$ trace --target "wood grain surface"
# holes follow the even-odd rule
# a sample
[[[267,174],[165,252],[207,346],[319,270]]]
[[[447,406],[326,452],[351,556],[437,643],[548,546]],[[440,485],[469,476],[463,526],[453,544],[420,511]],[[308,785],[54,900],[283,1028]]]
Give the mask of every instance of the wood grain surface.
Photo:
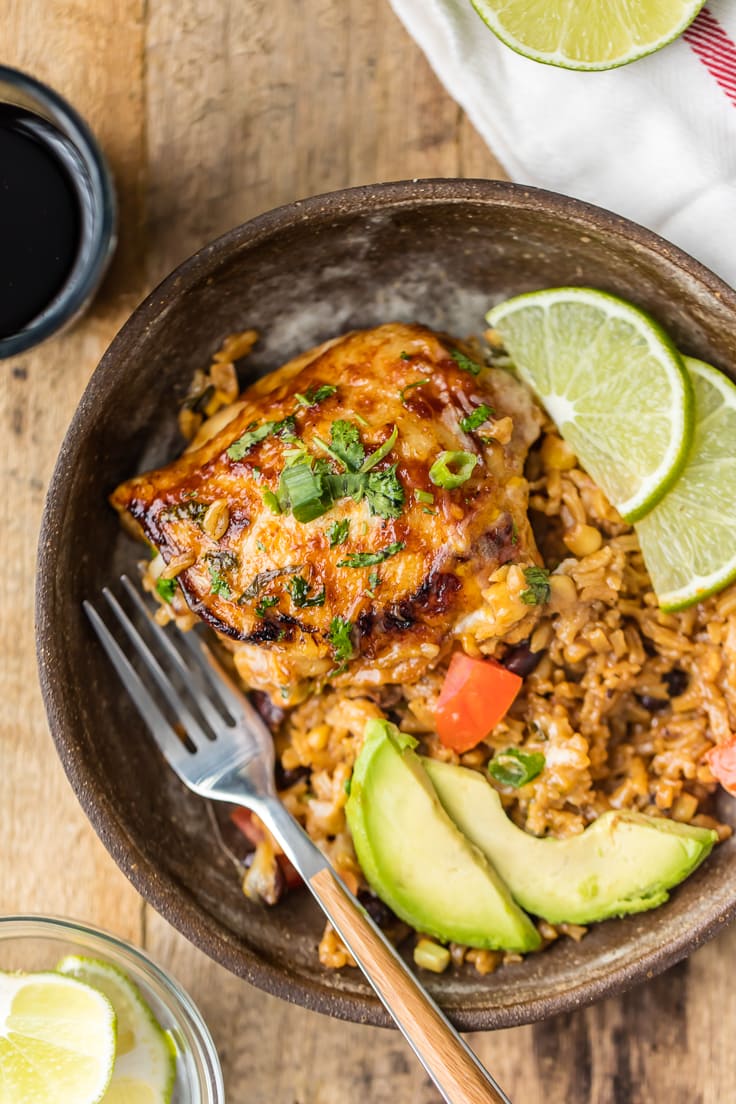
[[[142,902],[103,849],[83,816],[55,758],[37,686],[33,638],[34,553],[43,498],[58,448],[81,391],[108,341],[146,291],[192,250],[222,231],[270,207],[305,195],[352,184],[425,176],[502,176],[502,169],[440,85],[383,0],[0,0],[0,60],[49,81],[90,120],[110,160],[121,195],[121,242],[114,265],[92,312],[70,332],[27,355],[0,364],[0,478],[6,490],[0,502],[0,536],[6,567],[0,575],[0,912],[45,911],[91,921],[143,945],[190,990],[205,1015],[220,1051],[230,1104],[342,1104],[349,1099],[381,1104],[429,1104],[439,1099],[397,1033],[331,1021],[257,992],[206,959]],[[736,966],[736,929],[732,929],[668,974],[615,1000],[539,1025],[471,1038],[480,1056],[516,1104],[725,1104],[736,1099],[736,988],[729,975]]]

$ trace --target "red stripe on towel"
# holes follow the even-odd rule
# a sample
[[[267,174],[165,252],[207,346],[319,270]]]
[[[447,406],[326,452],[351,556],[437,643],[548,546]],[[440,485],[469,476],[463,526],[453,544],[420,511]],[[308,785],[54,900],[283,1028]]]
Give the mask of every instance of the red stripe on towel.
[[[695,20],[684,33],[684,38],[734,105],[736,106],[736,46],[707,8],[703,8]]]

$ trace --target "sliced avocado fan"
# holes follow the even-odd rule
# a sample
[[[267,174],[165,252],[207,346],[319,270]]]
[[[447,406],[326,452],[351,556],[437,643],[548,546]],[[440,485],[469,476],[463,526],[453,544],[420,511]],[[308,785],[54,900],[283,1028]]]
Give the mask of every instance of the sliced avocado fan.
[[[606,812],[580,834],[564,840],[534,837],[516,826],[505,813],[498,794],[479,772],[422,757],[421,762],[443,806],[459,830],[480,849],[510,889],[513,898],[524,909],[552,923],[589,923],[655,908],[668,899],[668,890],[684,880],[708,855],[717,839],[715,831],[628,811]]]
[[[346,812],[358,859],[370,886],[399,917],[416,929],[444,941],[452,941],[480,948],[523,952],[536,949],[542,941],[535,927],[513,900],[507,887],[476,846],[463,836],[443,808],[414,750],[416,742],[388,722],[373,720],[366,727],[363,745],[355,765]]]

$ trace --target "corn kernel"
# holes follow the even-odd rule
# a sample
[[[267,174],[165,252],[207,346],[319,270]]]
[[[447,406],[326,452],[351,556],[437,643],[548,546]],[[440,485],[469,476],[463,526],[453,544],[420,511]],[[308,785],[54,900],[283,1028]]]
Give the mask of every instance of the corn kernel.
[[[565,544],[576,557],[581,558],[592,554],[599,550],[602,544],[602,535],[598,529],[589,525],[576,525],[570,533],[564,535],[563,539]]]
[[[449,949],[422,937],[415,946],[413,955],[415,964],[420,967],[436,973],[442,973],[450,963],[451,955]]]
[[[550,592],[549,609],[553,612],[562,612],[570,608],[577,600],[577,589],[574,581],[569,575],[561,574],[554,574],[549,577]]]
[[[570,446],[561,438],[554,434],[548,434],[545,438],[540,451],[542,461],[545,468],[560,471],[570,470],[576,466],[577,458]]]

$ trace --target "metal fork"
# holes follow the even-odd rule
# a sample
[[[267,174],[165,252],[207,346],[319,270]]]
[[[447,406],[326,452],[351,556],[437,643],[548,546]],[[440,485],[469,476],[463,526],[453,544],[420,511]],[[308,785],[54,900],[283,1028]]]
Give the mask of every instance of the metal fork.
[[[142,665],[186,737],[179,736],[132,663],[95,608],[85,600],[84,608],[100,641],[166,760],[186,786],[205,798],[230,802],[248,808],[259,817],[293,864],[448,1104],[510,1104],[509,1100],[312,841],[279,800],[274,785],[274,750],[270,731],[254,707],[222,669],[196,631],[170,634],[155,622],[138,591],[126,576],[120,577],[130,610],[146,625],[146,640],[114,592],[104,587],[103,596]]]

